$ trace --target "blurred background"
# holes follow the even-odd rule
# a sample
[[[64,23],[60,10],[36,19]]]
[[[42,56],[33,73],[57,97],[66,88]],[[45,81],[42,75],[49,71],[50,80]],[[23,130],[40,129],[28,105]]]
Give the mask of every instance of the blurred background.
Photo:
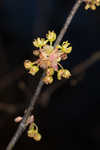
[[[41,93],[34,111],[33,113],[35,116],[35,121],[39,127],[39,130],[43,137],[40,142],[36,142],[32,139],[28,138],[26,132],[22,135],[15,147],[14,150],[19,150],[23,148],[24,150],[37,148],[36,149],[41,149],[48,150],[63,149],[63,148],[71,150],[73,149],[82,150],[86,149],[91,150],[100,150],[100,78],[100,34],[100,7],[98,7],[95,12],[90,10],[86,11],[84,9],[84,3],[77,12],[65,36],[64,35],[64,40],[68,40],[72,44],[73,50],[69,56],[66,62],[63,63],[64,67],[65,67],[72,71],[72,75],[71,79],[67,81],[65,80],[58,82],[59,81],[54,82],[51,86],[44,86]],[[33,39],[37,37],[44,37],[48,30],[54,30],[58,34],[64,23],[75,1],[73,0],[29,0],[31,1],[23,0],[0,0],[0,150],[4,150],[17,128],[19,124],[14,123],[14,118],[18,116],[22,116],[30,101],[31,96],[34,94],[37,85],[41,75],[41,71],[34,78],[25,71],[23,64],[25,59],[34,59],[32,55],[33,48],[32,43]]]

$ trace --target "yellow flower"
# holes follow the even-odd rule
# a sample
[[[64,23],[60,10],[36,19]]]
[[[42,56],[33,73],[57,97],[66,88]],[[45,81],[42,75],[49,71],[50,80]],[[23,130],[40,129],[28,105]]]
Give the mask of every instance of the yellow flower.
[[[69,78],[71,75],[70,71],[66,69],[64,69],[64,72],[62,76],[64,78],[70,79]]]
[[[33,41],[33,45],[38,48],[40,48],[44,46],[45,44],[46,46],[47,41],[43,38],[38,38]]]
[[[34,136],[34,130],[30,129],[32,130],[28,130],[27,134],[29,135],[27,136],[33,138]]]
[[[51,76],[46,76],[42,79],[45,84],[51,84],[53,81],[53,77]]]
[[[30,69],[31,68],[33,63],[29,60],[25,60],[24,65],[24,66],[26,69]]]
[[[35,136],[33,135],[38,133],[38,127],[37,126],[34,122],[30,124],[29,129],[27,133],[29,137],[33,137]]]
[[[37,141],[40,141],[42,137],[40,133],[38,132],[38,128],[36,124],[34,122],[30,124],[28,132],[27,131],[28,137],[32,138]]]
[[[99,6],[100,6],[100,0],[96,0],[96,5]]]
[[[62,47],[66,48],[71,44],[67,42],[69,41],[66,41],[62,43]]]
[[[72,49],[71,45],[70,47],[67,47],[71,44],[70,43],[69,44],[67,40],[66,42],[63,42],[61,49],[63,52],[68,54],[71,53]]]
[[[52,68],[48,68],[46,72],[47,76],[52,76],[54,73],[54,69]]]
[[[59,80],[61,80],[63,76],[63,78],[65,78],[69,79],[70,75],[71,77],[71,72],[70,74],[69,70],[65,69],[60,69],[57,74],[58,81]]]
[[[48,40],[49,42],[50,40],[51,45],[54,40],[55,42],[56,37],[56,33],[54,31],[50,32],[52,31],[48,31],[48,35],[47,33],[46,36]]]
[[[91,7],[89,6],[91,5],[87,4],[86,3],[85,10],[87,10]]]
[[[96,8],[96,6],[100,6],[100,0],[85,0],[86,4],[85,9],[88,10],[89,8],[93,10],[97,9]]]
[[[39,67],[37,66],[32,66],[32,67],[29,72],[30,74],[34,76],[39,70]]]

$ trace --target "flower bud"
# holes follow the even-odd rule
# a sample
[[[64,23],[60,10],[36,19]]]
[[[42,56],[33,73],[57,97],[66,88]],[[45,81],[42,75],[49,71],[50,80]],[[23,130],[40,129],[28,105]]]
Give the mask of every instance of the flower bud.
[[[38,66],[32,66],[32,67],[29,72],[30,74],[34,76],[39,70]]]
[[[62,76],[64,78],[70,79],[69,78],[71,75],[70,71],[66,69],[65,68]]]
[[[26,69],[30,69],[32,66],[32,62],[28,60],[25,60],[24,62],[24,66]]]
[[[33,53],[34,54],[32,55],[39,56],[40,53],[39,50],[34,50]]]
[[[52,68],[48,68],[46,72],[47,76],[52,76],[54,73],[54,69]]]
[[[60,69],[57,74],[58,81],[59,79],[60,81],[62,77],[64,78],[68,78],[67,79],[71,76],[71,72],[70,74],[69,70],[65,69]]]
[[[51,76],[46,76],[43,78],[43,82],[46,84],[51,84],[53,81],[53,77]]]
[[[21,121],[22,121],[23,117],[19,116],[17,117],[13,120],[17,123]]]

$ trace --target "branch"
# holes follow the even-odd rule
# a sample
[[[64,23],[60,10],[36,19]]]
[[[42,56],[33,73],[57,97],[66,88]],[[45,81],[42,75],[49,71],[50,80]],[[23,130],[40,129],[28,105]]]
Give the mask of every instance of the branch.
[[[12,138],[6,149],[7,150],[12,150],[18,140],[22,134],[23,132],[26,128],[26,123],[27,119],[30,115],[32,111],[34,108],[34,106],[37,100],[42,88],[44,83],[43,83],[41,79],[40,80],[40,81],[38,85],[35,93],[31,100],[31,101],[26,113],[25,114],[22,121],[19,126],[16,132]],[[63,28],[62,28],[60,33],[54,45],[55,46],[57,44],[59,44],[67,30],[72,20],[72,19],[77,11],[81,3],[81,1],[79,0],[77,0],[72,9],[65,23]],[[44,75],[43,73],[42,78]]]
[[[40,79],[40,81],[38,85],[35,93],[33,97],[31,98],[29,107],[28,108],[24,116],[23,115],[23,119],[20,124],[16,132],[12,138],[6,149],[7,150],[12,150],[18,140],[22,134],[23,132],[26,128],[26,122],[31,113],[34,108],[34,106],[39,95],[41,91],[42,87],[44,83],[43,84],[42,79]]]

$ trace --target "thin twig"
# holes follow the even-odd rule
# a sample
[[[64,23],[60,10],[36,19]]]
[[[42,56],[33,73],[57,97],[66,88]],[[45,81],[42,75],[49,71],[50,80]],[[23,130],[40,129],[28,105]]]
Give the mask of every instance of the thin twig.
[[[34,108],[34,106],[39,95],[41,91],[43,84],[42,79],[40,79],[40,81],[38,85],[35,93],[33,97],[31,98],[29,107],[28,108],[24,116],[23,115],[23,119],[20,124],[16,132],[9,143],[6,149],[7,150],[12,150],[19,138],[22,134],[23,132],[26,128],[26,122],[31,113]]]
[[[54,46],[58,45],[61,41],[64,35],[67,31],[69,26],[70,25],[72,20],[76,13],[82,2],[82,0],[76,0],[76,2],[73,7],[69,15],[66,20],[64,25],[60,32],[60,34],[59,34],[55,43]]]
[[[31,101],[26,113],[25,114],[22,121],[19,126],[16,132],[12,138],[6,149],[7,150],[12,150],[19,138],[22,134],[23,132],[26,128],[26,123],[27,119],[30,115],[32,111],[34,108],[34,106],[37,100],[43,86],[43,83],[41,79],[40,80],[40,81],[38,85],[35,93],[31,100]],[[54,45],[55,46],[57,44],[59,44],[63,37],[66,32],[66,31],[68,28],[72,20],[72,19],[77,11],[81,3],[81,1],[79,0],[77,0],[72,9],[67,19],[65,24],[64,25],[64,26],[61,31]],[[44,77],[44,74],[43,75]]]

